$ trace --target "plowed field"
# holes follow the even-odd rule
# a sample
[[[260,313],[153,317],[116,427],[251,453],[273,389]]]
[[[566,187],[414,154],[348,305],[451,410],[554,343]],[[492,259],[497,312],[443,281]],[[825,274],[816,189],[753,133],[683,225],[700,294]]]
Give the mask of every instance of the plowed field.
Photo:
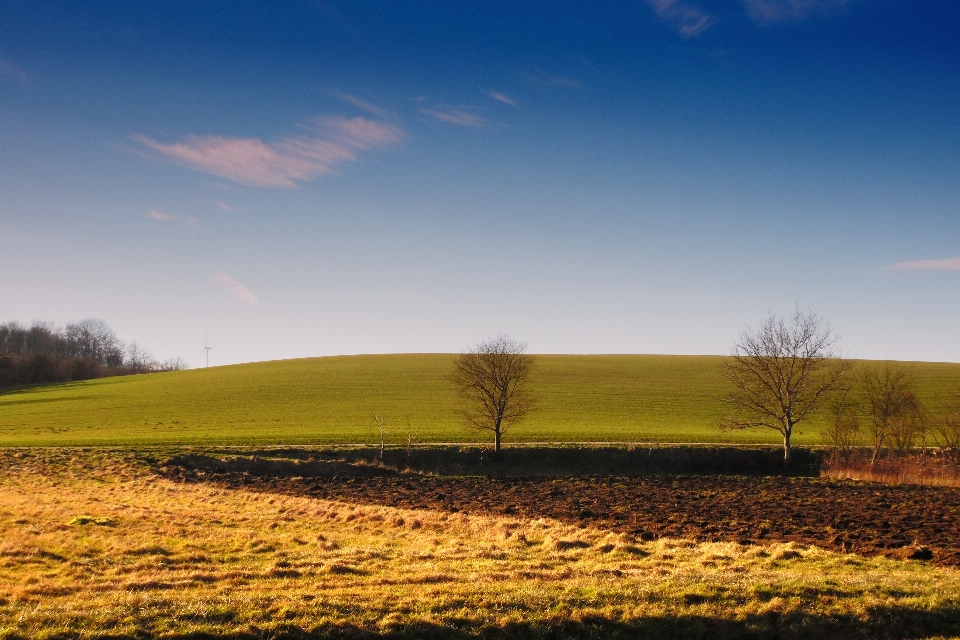
[[[227,472],[218,473],[167,467],[164,474],[187,482],[212,482],[220,485],[367,504],[473,513],[506,514],[533,519],[542,517],[632,534],[638,538],[683,537],[706,541],[735,541],[745,544],[793,541],[838,551],[929,560],[941,565],[960,566],[960,488],[897,486],[809,478],[713,476],[582,477],[550,478],[496,478],[425,476],[278,478]]]

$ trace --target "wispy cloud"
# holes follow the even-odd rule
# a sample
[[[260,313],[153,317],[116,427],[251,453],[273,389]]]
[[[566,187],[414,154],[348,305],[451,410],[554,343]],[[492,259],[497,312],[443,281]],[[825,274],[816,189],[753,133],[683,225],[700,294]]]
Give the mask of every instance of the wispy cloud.
[[[538,68],[531,72],[524,72],[521,74],[529,84],[541,87],[554,87],[580,89],[582,86],[577,80],[563,75],[548,73]]]
[[[649,0],[650,5],[658,17],[672,24],[682,36],[688,38],[697,36],[711,27],[714,23],[714,19],[705,11],[682,0]]]
[[[481,129],[497,124],[462,108],[448,108],[440,109],[420,108],[420,112],[440,121],[455,125]]]
[[[950,258],[940,259],[921,260],[902,262],[887,266],[885,270],[895,270],[893,271],[906,270],[941,271],[956,271],[960,270],[960,256]]]
[[[404,136],[403,130],[397,126],[364,118],[322,117],[305,126],[307,133],[266,142],[258,138],[238,138],[218,136],[188,136],[181,142],[166,144],[140,134],[131,135],[131,139],[181,165],[250,186],[267,187],[294,187],[297,181],[309,181],[334,172],[336,165],[356,159],[357,152],[386,147],[400,142]]]
[[[211,280],[220,286],[232,295],[238,301],[253,306],[259,305],[258,299],[245,285],[232,278],[222,271],[219,271],[211,276]]]
[[[6,59],[0,58],[0,76],[6,77],[25,87],[30,85],[30,79],[27,73]]]
[[[398,120],[397,114],[388,110],[382,108],[364,99],[342,92],[331,90],[328,92],[331,96],[369,113],[383,120]]]
[[[745,6],[750,17],[758,23],[767,25],[777,23],[797,21],[806,19],[815,13],[842,9],[847,4],[847,0],[744,0]]]
[[[221,211],[226,212],[231,212],[235,211],[235,207],[232,206],[222,201],[216,200],[212,203]]]
[[[498,101],[514,107],[518,106],[516,101],[502,93],[497,91],[490,90],[487,95],[491,98]]]
[[[191,226],[199,226],[200,222],[195,218],[187,216],[176,216],[160,210],[151,209],[147,211],[146,216],[153,220],[163,222],[171,222],[187,224]]]

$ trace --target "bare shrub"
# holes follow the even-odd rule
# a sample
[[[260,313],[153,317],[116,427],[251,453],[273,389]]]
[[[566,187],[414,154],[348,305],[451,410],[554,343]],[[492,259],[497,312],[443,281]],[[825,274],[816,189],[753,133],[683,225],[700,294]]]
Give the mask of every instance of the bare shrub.
[[[873,462],[869,450],[856,450],[844,457],[829,457],[821,464],[820,477],[838,478],[894,484],[909,484],[947,486],[960,486],[960,469],[955,463],[955,458],[945,450],[935,450],[925,453],[909,453],[902,456],[883,458]]]

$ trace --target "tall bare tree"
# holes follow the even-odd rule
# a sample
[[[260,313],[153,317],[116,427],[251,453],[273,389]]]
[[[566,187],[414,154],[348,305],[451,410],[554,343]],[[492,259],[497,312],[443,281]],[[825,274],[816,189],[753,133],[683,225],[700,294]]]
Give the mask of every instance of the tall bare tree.
[[[67,338],[73,345],[76,352],[75,356],[91,360],[103,366],[114,368],[122,366],[124,359],[123,344],[105,321],[95,318],[88,318],[79,322],[66,325],[65,333]]]
[[[885,446],[889,441],[901,454],[909,449],[922,432],[923,426],[920,403],[912,391],[913,382],[910,368],[905,365],[893,362],[884,362],[881,367],[865,367],[861,372],[859,377],[869,419],[868,427],[873,449],[871,464],[875,464]]]
[[[848,366],[833,349],[837,339],[828,324],[812,312],[803,313],[798,308],[787,320],[771,314],[754,330],[744,330],[732,351],[732,360],[723,369],[724,376],[736,387],[727,399],[734,411],[720,422],[723,430],[733,430],[757,427],[772,429],[783,435],[784,468],[788,468],[792,461],[791,439],[795,425],[818,409],[831,391],[837,390],[842,377]]]
[[[454,361],[454,371],[450,377],[464,402],[462,414],[468,424],[477,429],[491,431],[494,436],[495,451],[500,452],[502,435],[531,410],[533,403],[532,397],[527,388],[528,379],[534,360],[533,356],[525,353],[527,345],[502,334],[477,344],[471,351],[458,355]]]

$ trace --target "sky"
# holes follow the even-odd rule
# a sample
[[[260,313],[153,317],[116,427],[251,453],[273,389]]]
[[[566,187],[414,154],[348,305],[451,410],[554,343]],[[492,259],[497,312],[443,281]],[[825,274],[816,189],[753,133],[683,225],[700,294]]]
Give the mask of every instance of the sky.
[[[135,341],[159,359],[178,357],[202,367],[207,343],[211,365],[338,354],[460,351],[501,332],[525,342],[532,353],[728,354],[740,334],[769,315],[811,310],[829,323],[846,357],[957,362],[960,356],[960,5],[951,0],[667,0],[530,2],[335,0],[256,2],[64,2],[0,0],[0,322],[106,320],[125,342]]]

